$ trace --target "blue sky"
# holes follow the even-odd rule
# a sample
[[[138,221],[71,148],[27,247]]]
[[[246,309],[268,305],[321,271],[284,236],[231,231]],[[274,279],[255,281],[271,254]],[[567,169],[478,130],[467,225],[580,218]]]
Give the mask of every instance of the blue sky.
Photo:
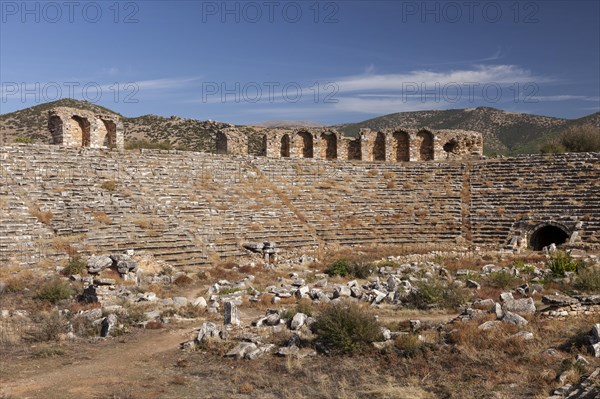
[[[309,1],[81,1],[29,2],[0,0],[0,103],[1,114],[63,97],[86,99],[129,116],[152,114],[216,120],[242,124],[271,120],[308,120],[329,124],[358,121],[394,112],[486,106],[512,111],[574,118],[600,111],[600,1]]]

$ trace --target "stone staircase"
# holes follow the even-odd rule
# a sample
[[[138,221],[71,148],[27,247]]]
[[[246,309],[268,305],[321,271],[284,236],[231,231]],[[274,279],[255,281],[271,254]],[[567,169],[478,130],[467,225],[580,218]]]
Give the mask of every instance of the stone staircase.
[[[247,253],[240,244],[249,241],[274,241],[284,251],[313,249],[317,244],[304,222],[299,222],[294,213],[287,208],[270,189],[257,183],[257,176],[251,165],[246,165],[247,159],[205,154],[152,151],[118,153],[101,149],[77,149],[48,146],[30,147],[1,147],[4,167],[7,183],[9,177],[16,183],[3,185],[7,187],[15,185],[24,197],[43,212],[51,212],[52,218],[46,226],[47,234],[62,237],[81,254],[121,251],[126,249],[145,250],[175,266],[188,267],[205,265],[215,261],[233,259]],[[7,260],[14,252],[8,248],[0,254],[2,260]],[[32,222],[36,220],[25,206],[21,213]],[[3,232],[10,233],[3,222]],[[27,227],[23,231],[31,232],[33,228]],[[35,155],[29,152],[35,147]]]
[[[405,164],[330,162],[325,163],[311,160],[290,160],[257,159],[255,162],[262,172],[288,197],[290,202],[316,231],[319,238],[326,243],[344,245],[371,244],[438,243],[452,241],[461,235],[461,218],[462,164],[418,163]]]
[[[359,245],[445,244],[463,240],[480,245],[502,245],[507,243],[519,223],[526,222],[533,224],[550,220],[570,225],[582,223],[581,240],[595,244],[600,230],[600,154],[570,154],[555,156],[521,156],[513,158],[440,163],[436,162],[382,163],[254,158],[186,152],[150,150],[120,152],[103,149],[16,145],[0,149],[0,262],[28,265],[44,260],[60,260],[76,252],[81,254],[108,253],[132,249],[149,252],[175,266],[194,268],[220,261],[234,260],[248,253],[241,245],[245,242],[274,241],[282,250],[291,253],[307,253],[324,244],[348,246]]]
[[[600,230],[600,153],[590,154],[541,155],[526,155],[508,159],[493,159],[473,163],[470,179],[471,191],[470,217],[473,242],[479,244],[500,244],[509,239],[514,226],[519,222],[525,222],[531,225],[547,221],[553,221],[572,226],[579,222],[583,222],[583,233],[581,237],[584,242],[595,242],[596,236]]]

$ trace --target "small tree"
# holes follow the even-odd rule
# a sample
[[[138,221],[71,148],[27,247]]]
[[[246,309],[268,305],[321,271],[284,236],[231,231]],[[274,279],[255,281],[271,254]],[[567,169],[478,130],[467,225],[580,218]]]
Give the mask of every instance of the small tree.
[[[569,128],[561,135],[559,140],[561,145],[569,152],[596,152],[600,151],[600,127],[589,124],[581,126],[574,126]]]
[[[350,354],[366,349],[372,343],[382,338],[379,324],[371,312],[365,310],[358,305],[353,303],[350,304],[342,303],[326,307],[317,318],[315,325],[315,329],[317,334],[332,351],[337,353]]]
[[[566,152],[566,150],[564,146],[557,142],[553,141],[545,144],[540,148],[540,152],[544,154],[561,154]]]

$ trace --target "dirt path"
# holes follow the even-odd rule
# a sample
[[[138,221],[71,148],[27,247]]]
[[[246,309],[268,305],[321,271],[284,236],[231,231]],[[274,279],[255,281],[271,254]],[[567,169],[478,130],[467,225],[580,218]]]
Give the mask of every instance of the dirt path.
[[[33,362],[30,356],[13,359],[4,359],[1,369],[2,393],[9,398],[68,398],[72,397],[83,398],[110,397],[101,393],[123,391],[123,397],[127,397],[125,388],[133,384],[157,378],[161,369],[172,366],[173,358],[179,350],[179,344],[192,336],[193,325],[172,329],[142,330],[127,336],[105,340],[95,343],[84,343],[68,349],[71,353],[65,356],[42,359]]]

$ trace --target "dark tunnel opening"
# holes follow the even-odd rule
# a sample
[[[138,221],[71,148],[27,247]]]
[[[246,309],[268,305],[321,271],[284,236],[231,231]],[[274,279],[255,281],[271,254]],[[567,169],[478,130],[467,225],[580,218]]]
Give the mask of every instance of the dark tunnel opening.
[[[530,240],[530,244],[533,250],[540,251],[545,247],[553,243],[557,246],[566,242],[569,237],[569,235],[566,231],[559,227],[552,225],[544,225],[533,232]]]

